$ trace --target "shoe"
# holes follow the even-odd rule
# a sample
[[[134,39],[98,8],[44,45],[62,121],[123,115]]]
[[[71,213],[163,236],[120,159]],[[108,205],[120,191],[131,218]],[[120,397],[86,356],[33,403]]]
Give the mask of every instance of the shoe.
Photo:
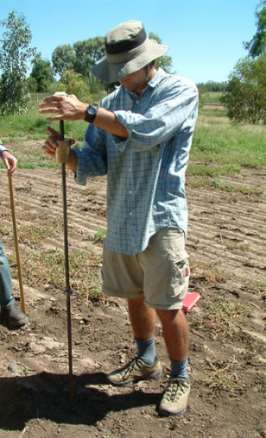
[[[107,378],[110,383],[114,385],[121,386],[137,383],[138,381],[145,380],[159,380],[161,376],[162,372],[162,367],[159,360],[156,358],[153,365],[149,365],[140,358],[136,357],[123,367],[108,374]]]
[[[9,329],[16,329],[21,327],[28,323],[28,319],[26,315],[17,307],[15,302],[13,300],[12,302],[6,305],[2,305],[1,307],[0,318],[0,322]]]
[[[188,403],[188,399],[190,391],[190,383],[189,379],[170,378],[167,386],[163,394],[160,404],[159,409],[159,413],[164,416],[173,415],[182,415],[186,411]]]

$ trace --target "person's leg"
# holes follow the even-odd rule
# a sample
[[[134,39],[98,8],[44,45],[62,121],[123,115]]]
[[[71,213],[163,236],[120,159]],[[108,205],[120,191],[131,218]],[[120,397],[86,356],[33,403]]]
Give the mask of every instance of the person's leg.
[[[144,302],[144,296],[140,294],[140,297],[135,299],[128,299],[128,308],[129,316],[133,332],[137,347],[137,357],[144,361],[146,364],[151,365],[155,363],[156,357],[156,350],[154,332],[155,334],[155,326],[156,314],[155,310],[151,308],[146,306]]]
[[[155,309],[162,325],[164,339],[171,364],[171,372],[169,381],[161,401],[159,411],[163,414],[180,414],[186,410],[190,389],[190,385],[188,375],[188,344],[189,332],[187,323],[184,315],[182,311],[182,302],[188,288],[189,272],[188,258],[185,248],[184,234],[175,229],[163,229],[152,237],[147,251],[143,253],[142,260],[145,274],[144,279],[145,303]]]
[[[155,379],[156,380],[160,378],[162,371],[161,365],[156,355],[155,339],[154,337],[156,313],[154,309],[150,308],[144,304],[144,298],[142,294],[139,298],[128,300],[128,308],[129,316],[133,332],[137,347],[137,356],[123,367],[116,370],[106,376],[110,382],[115,385],[126,385],[134,383],[141,380]]]
[[[148,339],[154,336],[156,316],[155,310],[147,306],[144,302],[144,297],[142,293],[138,298],[132,299],[128,299],[128,308],[129,316],[135,338],[140,339],[144,339],[142,340]]]
[[[1,308],[0,313],[0,322],[4,325],[11,329],[15,329],[24,326],[28,322],[28,318],[26,316],[21,310],[17,308],[14,297],[13,296],[11,275],[8,261],[3,248],[2,242],[0,240],[0,304]]]
[[[12,289],[12,283],[10,270],[7,258],[4,252],[4,250],[2,242],[0,240],[0,305],[6,305],[14,301]]]
[[[126,298],[128,302],[128,309],[129,317],[132,327],[135,340],[137,347],[137,355],[127,365],[112,372],[107,375],[109,382],[115,385],[127,385],[143,379],[156,379],[160,377],[162,371],[160,363],[156,357],[154,331],[156,314],[155,310],[150,308],[144,304],[144,299],[142,291],[143,283],[143,272],[136,256],[128,256],[111,252],[104,250],[103,271],[103,290],[105,294],[119,297]]]
[[[162,325],[163,331],[163,335],[166,346],[171,363],[171,377],[176,378],[188,378],[188,372],[187,368],[188,364],[187,357],[188,359],[189,341],[189,330],[188,325],[186,319],[182,310],[163,310],[157,309],[157,313]]]

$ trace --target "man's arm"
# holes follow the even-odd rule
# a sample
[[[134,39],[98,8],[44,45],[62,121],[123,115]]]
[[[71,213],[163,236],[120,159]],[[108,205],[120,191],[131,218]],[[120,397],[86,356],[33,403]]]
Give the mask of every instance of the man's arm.
[[[121,110],[109,111],[102,107],[98,108],[96,116],[93,123],[95,127],[100,128],[116,137],[118,146],[122,151],[129,141],[136,150],[141,151],[149,150],[158,145],[169,140],[178,130],[187,127],[193,131],[197,117],[198,103],[198,92],[194,84],[189,81],[185,81],[173,80],[158,93],[157,99],[149,109],[143,114],[125,110]],[[51,96],[46,98],[40,106],[40,112],[53,114],[53,119],[77,120],[84,119],[85,111],[88,105],[81,102],[74,95],[69,96]]]
[[[45,98],[38,108],[41,113],[49,113],[54,115],[50,118],[53,120],[84,120],[85,112],[89,104],[81,102],[75,95],[53,95]],[[127,129],[119,122],[114,113],[103,108],[98,108],[96,116],[94,120],[94,126],[112,134],[118,137],[127,138],[128,134]]]
[[[126,128],[128,132],[128,138],[124,140],[119,139],[117,145],[122,149],[129,141],[131,147],[140,152],[148,151],[155,147],[168,141],[177,133],[185,129],[193,132],[197,118],[198,108],[198,92],[194,84],[187,82],[180,82],[177,81],[169,84],[158,92],[152,106],[143,113],[135,113],[131,111],[123,110],[118,110],[114,111],[115,116]]]

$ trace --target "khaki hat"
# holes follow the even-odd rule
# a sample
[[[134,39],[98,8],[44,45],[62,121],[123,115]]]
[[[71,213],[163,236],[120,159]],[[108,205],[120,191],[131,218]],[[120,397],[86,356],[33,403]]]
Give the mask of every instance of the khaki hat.
[[[92,71],[96,77],[106,82],[110,83],[119,81],[128,75],[135,72],[161,56],[167,51],[167,46],[159,44],[156,40],[149,39],[144,28],[142,23],[139,21],[131,20],[120,24],[113,29],[106,35],[105,42],[105,47],[106,55],[94,65]]]

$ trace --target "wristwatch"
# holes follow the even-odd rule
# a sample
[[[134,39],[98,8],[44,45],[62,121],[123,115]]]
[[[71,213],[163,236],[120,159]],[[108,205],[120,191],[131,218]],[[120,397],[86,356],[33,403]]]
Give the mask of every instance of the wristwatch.
[[[93,105],[89,105],[86,109],[84,115],[84,120],[90,123],[93,123],[96,117],[97,113],[97,107]]]

